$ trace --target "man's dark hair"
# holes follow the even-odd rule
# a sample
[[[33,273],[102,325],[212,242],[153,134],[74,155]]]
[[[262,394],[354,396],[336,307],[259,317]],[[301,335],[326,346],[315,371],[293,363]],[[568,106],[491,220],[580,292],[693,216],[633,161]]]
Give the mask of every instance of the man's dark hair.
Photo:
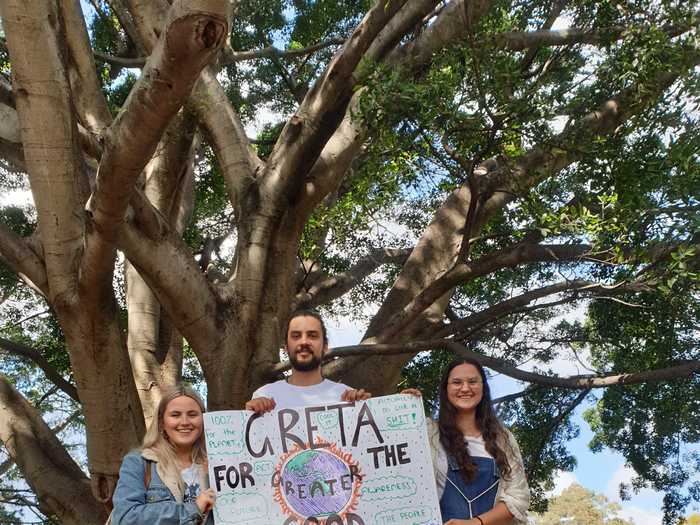
[[[287,322],[285,330],[285,343],[286,345],[289,329],[289,327],[292,320],[298,317],[311,317],[319,321],[321,328],[322,335],[324,347],[328,345],[328,339],[326,327],[324,322],[322,318],[318,312],[314,310],[310,309],[300,309],[293,312],[290,316]]]

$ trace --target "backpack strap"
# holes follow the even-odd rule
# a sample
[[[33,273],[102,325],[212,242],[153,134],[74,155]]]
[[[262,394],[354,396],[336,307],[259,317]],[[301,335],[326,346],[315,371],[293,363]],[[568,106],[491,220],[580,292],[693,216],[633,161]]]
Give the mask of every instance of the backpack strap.
[[[151,465],[152,462],[150,460],[144,459],[145,462],[144,467],[144,488],[147,490],[150,484],[152,475],[151,470],[152,466]]]

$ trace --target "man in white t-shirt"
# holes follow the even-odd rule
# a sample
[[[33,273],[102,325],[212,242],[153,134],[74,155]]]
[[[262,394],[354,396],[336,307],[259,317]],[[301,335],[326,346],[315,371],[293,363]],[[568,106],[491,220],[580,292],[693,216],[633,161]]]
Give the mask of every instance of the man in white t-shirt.
[[[299,310],[292,314],[287,324],[285,348],[293,371],[287,378],[262,386],[254,392],[251,400],[246,403],[245,408],[260,414],[275,409],[320,405],[341,400],[351,402],[369,399],[372,395],[362,389],[356,390],[341,383],[334,382],[324,378],[321,373],[321,364],[323,356],[328,350],[328,339],[324,323],[319,314],[311,310]]]

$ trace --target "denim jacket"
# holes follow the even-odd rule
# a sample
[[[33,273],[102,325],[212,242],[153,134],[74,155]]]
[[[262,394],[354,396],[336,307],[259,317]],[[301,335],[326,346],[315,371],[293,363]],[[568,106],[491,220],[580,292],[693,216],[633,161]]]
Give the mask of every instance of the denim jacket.
[[[142,451],[133,451],[125,456],[121,466],[119,478],[113,497],[113,509],[110,520],[113,525],[196,525],[200,524],[213,525],[211,513],[207,516],[202,514],[194,502],[182,503],[183,497],[176,480],[167,478],[158,467],[157,459],[153,452],[147,449]],[[147,490],[144,486],[145,466],[146,460],[151,461],[151,480]],[[202,478],[200,487],[208,487],[207,479]],[[206,478],[206,472],[202,474]]]

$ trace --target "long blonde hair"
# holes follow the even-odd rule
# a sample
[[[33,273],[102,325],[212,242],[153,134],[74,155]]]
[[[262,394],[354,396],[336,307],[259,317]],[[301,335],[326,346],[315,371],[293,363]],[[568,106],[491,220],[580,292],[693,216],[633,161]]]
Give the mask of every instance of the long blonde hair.
[[[196,391],[190,387],[182,384],[164,387],[154,416],[144,437],[141,449],[151,451],[158,461],[158,470],[171,479],[176,479],[182,492],[185,486],[177,460],[176,450],[166,438],[163,426],[164,415],[167,405],[175,398],[185,396],[194,400],[198,405],[201,411],[205,413],[205,406],[203,401]],[[192,462],[202,465],[206,465],[206,450],[203,429],[202,433],[195,442],[192,449]]]

